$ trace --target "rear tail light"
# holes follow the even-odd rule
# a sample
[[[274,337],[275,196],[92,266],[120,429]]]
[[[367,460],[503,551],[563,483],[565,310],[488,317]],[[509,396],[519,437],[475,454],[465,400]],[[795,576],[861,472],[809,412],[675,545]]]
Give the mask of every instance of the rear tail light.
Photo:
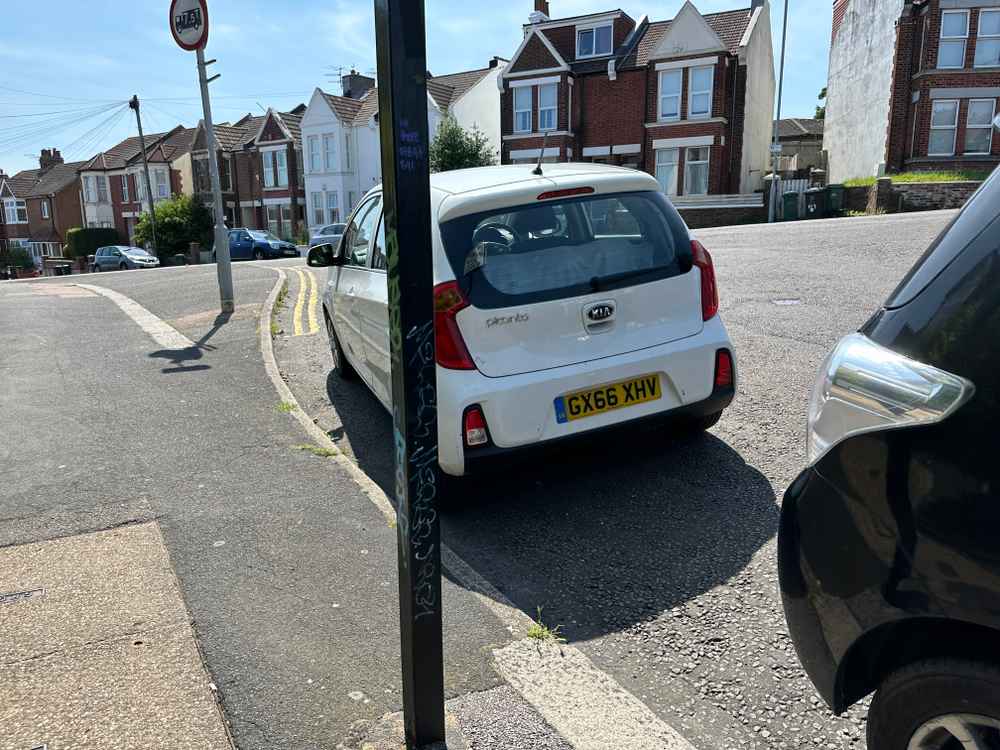
[[[707,249],[697,240],[692,240],[692,248],[693,264],[700,269],[701,281],[701,296],[703,320],[708,321],[718,313],[719,307],[719,300],[713,261]]]
[[[456,319],[457,314],[469,305],[457,282],[451,281],[434,286],[434,320],[436,359],[438,365],[447,369],[462,370],[472,370],[476,368],[466,346]]]
[[[489,442],[489,435],[485,417],[480,406],[476,405],[468,408],[465,412],[463,420],[463,429],[465,444],[468,447],[475,447],[485,445]]]
[[[714,384],[715,389],[731,388],[734,384],[732,354],[725,349],[717,351]]]
[[[973,383],[963,378],[909,358],[877,344],[861,334],[854,333],[841,340],[825,362],[813,390],[808,415],[807,447],[810,464],[815,463],[830,449],[847,438],[868,432],[930,424],[943,421],[972,397],[975,389]]]
[[[562,189],[544,192],[537,196],[537,200],[548,200],[556,198],[572,197],[572,196],[592,194],[595,192],[594,187],[580,187],[576,188]]]

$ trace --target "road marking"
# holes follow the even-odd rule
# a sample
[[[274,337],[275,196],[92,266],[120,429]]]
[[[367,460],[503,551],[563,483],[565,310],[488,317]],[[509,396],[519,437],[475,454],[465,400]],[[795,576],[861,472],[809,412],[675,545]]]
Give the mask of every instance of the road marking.
[[[89,284],[77,283],[75,286],[92,291],[111,300],[149,335],[164,349],[185,349],[194,348],[194,343],[171,326],[129,297],[107,288]]]
[[[300,269],[296,268],[294,270],[299,280],[299,285],[296,303],[294,307],[293,318],[293,336],[302,336],[302,316],[306,293],[306,282],[304,274]]]
[[[598,669],[583,652],[569,644],[550,645],[525,637],[533,620],[446,545],[441,543],[441,565],[487,609],[495,615],[515,639],[511,644],[494,652],[499,673],[559,731],[576,750],[604,750],[609,747],[621,750],[695,750],[691,744],[610,676]],[[289,414],[296,419],[316,445],[336,451],[329,460],[336,462],[355,482],[391,525],[397,524],[395,509],[383,489],[356,464],[344,455],[302,407],[281,375],[274,353],[269,323],[279,293],[286,278],[284,270],[275,268],[278,278],[260,312],[260,344],[266,372],[278,394],[279,400],[296,406]]]
[[[310,283],[310,290],[308,306],[308,314],[310,334],[316,334],[319,330],[319,326],[317,320],[318,294],[316,277],[312,271],[306,269],[305,273],[308,275]]]

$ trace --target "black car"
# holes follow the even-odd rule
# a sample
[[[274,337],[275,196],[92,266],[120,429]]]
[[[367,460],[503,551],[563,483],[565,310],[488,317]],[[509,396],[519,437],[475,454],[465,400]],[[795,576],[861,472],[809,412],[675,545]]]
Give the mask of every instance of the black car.
[[[994,172],[916,264],[881,309],[858,331],[841,341],[823,365],[809,409],[809,466],[785,492],[778,543],[780,581],[788,629],[807,673],[833,711],[839,714],[875,690],[867,722],[869,750],[995,750],[1000,747],[1000,174]]]

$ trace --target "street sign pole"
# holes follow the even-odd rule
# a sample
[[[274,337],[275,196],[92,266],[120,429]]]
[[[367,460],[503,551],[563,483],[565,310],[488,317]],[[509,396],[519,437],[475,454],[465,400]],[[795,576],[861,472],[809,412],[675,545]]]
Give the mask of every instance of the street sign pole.
[[[217,148],[212,117],[208,84],[220,76],[208,77],[206,68],[216,60],[205,61],[204,50],[208,38],[209,22],[207,0],[171,0],[169,14],[170,30],[177,44],[183,49],[196,52],[198,74],[203,108],[203,121],[206,134],[206,145],[209,156],[208,161],[215,216],[214,247],[217,264],[217,273],[220,292],[220,307],[223,314],[233,313],[234,309],[234,298],[229,248],[219,174]]]
[[[437,492],[440,477],[438,464],[435,351],[433,309],[433,280],[428,145],[424,0],[375,0],[379,111],[386,246],[396,475],[398,557],[403,701],[407,750],[443,746],[445,738],[442,627],[440,538]]]
[[[198,71],[203,108],[203,118],[206,135],[206,143],[209,155],[208,159],[215,214],[214,248],[217,266],[217,274],[220,292],[220,309],[223,314],[234,313],[234,297],[228,235],[224,221],[224,211],[219,172],[217,148],[208,89],[207,65],[203,50],[200,46],[196,51]]]
[[[776,117],[773,126],[773,139],[771,149],[772,175],[768,219],[769,223],[775,222],[779,197],[778,167],[780,162],[780,150],[778,128],[781,115],[786,42],[787,36],[788,10],[788,0],[785,0],[779,75],[779,80]]]

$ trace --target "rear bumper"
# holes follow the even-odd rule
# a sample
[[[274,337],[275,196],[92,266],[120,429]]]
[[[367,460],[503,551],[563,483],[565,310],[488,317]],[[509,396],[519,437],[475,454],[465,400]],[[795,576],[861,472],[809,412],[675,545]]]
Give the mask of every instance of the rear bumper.
[[[736,382],[729,393],[715,393],[713,388],[716,354],[719,349],[734,350],[721,320],[717,316],[705,324],[701,332],[691,337],[637,351],[575,365],[492,379],[477,371],[457,371],[438,368],[439,461],[445,473],[460,476],[474,469],[479,470],[494,459],[513,457],[535,448],[560,444],[573,438],[588,436],[624,425],[634,425],[649,421],[707,414],[724,409],[732,400]],[[559,423],[553,401],[564,394],[652,374],[659,375],[662,394],[660,399],[566,423]],[[461,425],[465,409],[479,404],[485,416],[491,439],[491,445],[465,450]]]
[[[545,452],[563,449],[583,441],[612,436],[627,439],[630,434],[652,427],[681,423],[687,419],[702,417],[722,411],[731,404],[735,396],[735,388],[716,389],[708,399],[670,410],[620,422],[605,427],[593,429],[528,445],[510,448],[504,448],[491,445],[465,451],[465,474],[479,474],[494,471]]]

